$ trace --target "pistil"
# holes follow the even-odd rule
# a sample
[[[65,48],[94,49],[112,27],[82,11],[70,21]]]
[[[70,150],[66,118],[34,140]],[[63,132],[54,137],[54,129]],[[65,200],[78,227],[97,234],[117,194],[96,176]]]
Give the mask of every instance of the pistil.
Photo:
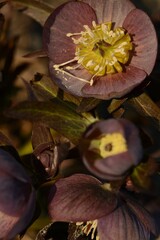
[[[92,140],[89,148],[91,151],[95,151],[95,152],[99,153],[99,155],[103,158],[104,158],[116,155],[122,153],[126,152],[128,150],[126,140],[122,134],[120,133],[112,133],[104,135],[100,138],[95,140]]]

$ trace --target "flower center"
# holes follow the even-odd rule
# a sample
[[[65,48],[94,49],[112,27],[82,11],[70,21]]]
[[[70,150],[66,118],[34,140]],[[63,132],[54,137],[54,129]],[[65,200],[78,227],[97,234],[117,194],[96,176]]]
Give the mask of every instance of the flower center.
[[[112,22],[104,23],[98,25],[93,21],[92,26],[93,24],[93,29],[90,29],[88,26],[84,25],[85,31],[81,31],[81,35],[79,39],[72,38],[74,43],[77,45],[75,54],[78,60],[78,63],[82,64],[84,68],[86,68],[89,72],[98,76],[103,76],[107,74],[112,74],[118,72],[123,72],[123,65],[129,61],[130,56],[130,52],[132,48],[131,38],[128,33],[125,33],[125,29],[121,27],[115,28],[117,29],[112,30]]]
[[[75,57],[69,61],[59,64],[53,65],[53,69],[69,76],[73,74],[67,70],[77,69],[81,65],[91,73],[92,75],[91,79],[88,81],[82,78],[79,78],[75,76],[78,80],[91,83],[89,84],[93,86],[94,76],[103,76],[108,74],[112,74],[123,71],[125,66],[129,61],[131,56],[131,52],[133,48],[133,44],[132,44],[130,35],[121,27],[112,30],[112,23],[110,22],[104,23],[97,25],[94,20],[92,23],[92,30],[88,25],[83,25],[85,30],[78,33],[67,33],[66,37],[71,37],[73,41],[76,46]]]
[[[100,139],[92,140],[90,145],[89,150],[91,150],[97,152],[98,149],[98,152],[102,158],[106,158],[107,157],[116,155],[127,151],[127,145],[126,140],[123,136],[122,134],[118,133],[110,133],[112,134],[107,134],[101,137]]]

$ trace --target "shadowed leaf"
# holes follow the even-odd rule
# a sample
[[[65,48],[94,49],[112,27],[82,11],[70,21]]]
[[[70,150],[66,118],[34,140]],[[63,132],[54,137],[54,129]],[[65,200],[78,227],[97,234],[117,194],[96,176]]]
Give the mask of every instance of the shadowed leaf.
[[[7,5],[7,1],[3,1],[1,2],[0,3],[0,8],[2,8],[6,3]]]
[[[24,13],[28,15],[34,19],[42,25],[43,25],[47,18],[55,8],[61,4],[65,2],[66,2],[66,0],[62,0],[52,1],[50,4],[48,1],[34,0],[12,0],[12,2],[13,6],[17,8],[22,10]]]
[[[109,113],[112,113],[119,109],[123,103],[127,100],[127,98],[123,98],[121,99],[113,99],[107,109]]]
[[[23,102],[11,109],[6,112],[7,116],[20,119],[24,119],[32,121],[40,121],[48,126],[52,128],[70,140],[75,144],[77,144],[81,135],[85,130],[87,126],[92,123],[89,120],[77,113],[71,108],[70,108],[59,100],[58,99],[54,99],[54,101],[50,102]]]
[[[150,118],[154,121],[156,127],[160,130],[160,109],[152,100],[146,93],[142,93],[142,94],[127,101],[127,105],[130,104],[141,114],[139,115]]]

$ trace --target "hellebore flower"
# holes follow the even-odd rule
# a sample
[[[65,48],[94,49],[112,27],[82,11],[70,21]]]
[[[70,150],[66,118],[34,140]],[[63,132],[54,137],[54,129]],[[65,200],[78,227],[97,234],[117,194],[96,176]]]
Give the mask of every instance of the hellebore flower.
[[[86,131],[80,141],[80,149],[82,156],[83,161],[86,166],[92,173],[101,178],[111,180],[115,180],[124,177],[127,172],[131,167],[136,166],[140,162],[142,155],[142,147],[140,139],[138,130],[135,125],[131,122],[125,119],[109,119],[107,120],[103,120],[92,124]]]
[[[156,235],[157,233],[155,224],[152,218],[146,210],[132,199],[121,193],[116,194],[106,188],[106,184],[102,184],[99,180],[91,176],[83,174],[74,174],[73,176],[58,180],[52,189],[49,207],[49,212],[53,221],[62,221],[76,223],[77,226],[81,226],[81,230],[86,236],[91,235],[89,239],[104,240],[122,240],[126,239],[131,240],[150,240],[150,232]]]
[[[63,89],[75,95],[86,97],[93,97],[101,99],[107,99],[120,97],[128,93],[145,79],[151,72],[154,66],[157,52],[157,39],[154,27],[149,17],[143,11],[138,9],[128,0],[85,0],[81,1],[71,1],[60,6],[51,14],[44,25],[43,38],[44,48],[49,58],[49,68],[52,79]]]
[[[35,193],[32,187],[30,179],[27,174],[23,168],[15,159],[11,154],[4,150],[0,148],[0,239],[12,239],[18,234],[22,232],[29,224],[33,216],[35,207]]]

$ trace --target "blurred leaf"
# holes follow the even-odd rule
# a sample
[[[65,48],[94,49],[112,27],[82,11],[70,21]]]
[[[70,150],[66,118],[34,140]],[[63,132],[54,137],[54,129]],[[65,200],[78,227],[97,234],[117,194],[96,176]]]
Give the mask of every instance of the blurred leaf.
[[[11,145],[12,147],[12,141],[11,143],[10,139],[8,139],[1,131],[0,133],[0,146],[7,146]]]
[[[1,13],[0,16],[0,34],[1,32],[3,27],[4,21],[4,17]]]
[[[15,107],[11,109],[6,112],[7,116],[20,119],[24,119],[32,121],[39,121],[45,124],[51,128],[52,128],[67,138],[72,142],[77,145],[82,134],[85,130],[88,125],[92,123],[90,120],[77,113],[71,108],[68,105],[57,99],[53,99],[55,100],[51,102],[48,101],[44,102],[23,102],[19,104]]]
[[[63,0],[51,1],[50,2],[46,0],[47,1],[37,0],[12,0],[12,3],[14,7],[20,9],[26,14],[34,19],[42,25],[44,25],[44,23],[48,17],[52,12],[52,11],[60,5],[65,2],[67,2],[67,0]]]
[[[142,94],[127,101],[126,104],[127,108],[130,104],[131,105],[138,111],[141,116],[147,117],[153,120],[155,125],[158,130],[160,130],[160,109],[154,102],[146,93],[142,93]]]
[[[3,1],[1,2],[0,3],[0,8],[1,8],[6,4],[7,4],[8,1]]]
[[[11,102],[11,97],[12,97],[17,93],[20,88],[14,84],[17,79],[17,76],[29,66],[29,63],[20,61],[17,63],[15,63],[15,58],[16,52],[18,48],[18,43],[19,37],[16,36],[9,38],[9,28],[8,24],[6,28],[5,26],[5,34],[4,32],[4,28],[0,36],[0,86],[0,95],[1,103],[0,114],[1,114],[3,110],[9,106]],[[0,121],[1,123],[3,120],[1,116]]]
[[[12,0],[12,3],[14,7],[21,10],[27,15],[28,15],[34,19],[42,25],[43,25],[49,15],[53,10],[53,8],[52,7],[48,5],[44,2],[37,0]]]
[[[148,193],[153,194],[157,194],[157,191],[158,193],[160,189],[159,184],[158,186],[156,182],[155,184],[155,177],[158,176],[158,172],[159,168],[158,164],[154,158],[150,158],[145,162],[140,163],[137,167],[135,167],[130,177],[132,181],[135,186],[136,187],[140,189],[138,190]]]

